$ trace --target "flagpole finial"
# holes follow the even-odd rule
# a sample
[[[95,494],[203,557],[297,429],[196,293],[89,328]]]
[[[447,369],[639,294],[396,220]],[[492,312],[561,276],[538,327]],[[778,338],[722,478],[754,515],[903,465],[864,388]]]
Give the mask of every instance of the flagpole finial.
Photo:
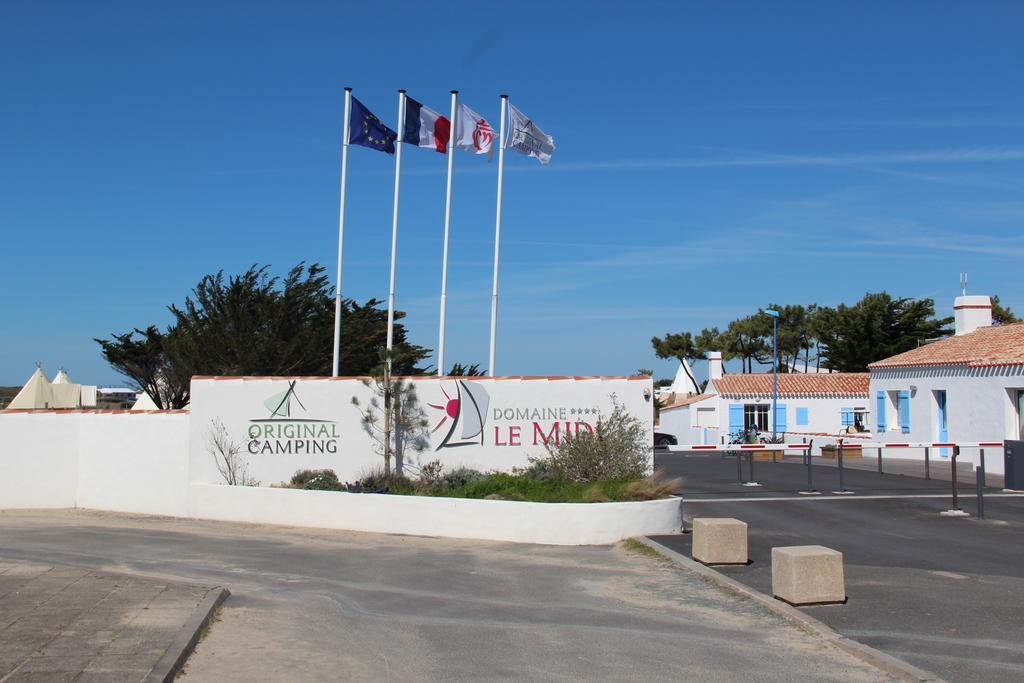
[[[399,89],[398,92],[400,94],[405,94],[406,92],[406,90],[404,89]]]
[[[451,90],[450,93],[453,94],[458,94],[459,91],[457,90]]]
[[[344,91],[347,92],[351,92],[352,90],[352,88],[347,86],[345,88],[344,86]]]
[[[499,96],[503,99],[508,99],[509,96],[506,94],[502,94]]]

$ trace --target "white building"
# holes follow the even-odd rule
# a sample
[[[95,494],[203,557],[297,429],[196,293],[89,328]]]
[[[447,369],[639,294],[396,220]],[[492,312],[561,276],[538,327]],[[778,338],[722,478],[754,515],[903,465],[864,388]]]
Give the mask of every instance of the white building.
[[[1024,323],[992,326],[991,300],[986,296],[961,296],[954,301],[955,335],[870,364],[870,389],[875,415],[872,428],[878,439],[890,442],[914,442],[955,441],[972,442],[1024,439]],[[986,453],[986,466],[989,471],[1003,472],[1001,452]],[[923,457],[923,451],[907,449],[904,457]],[[975,452],[963,453],[976,462]],[[940,457],[948,457],[948,451],[936,453]]]
[[[773,378],[771,373],[724,374],[721,353],[709,353],[709,381],[704,394],[680,398],[660,411],[660,432],[673,434],[680,444],[710,444],[731,442],[731,436],[752,428],[769,433],[774,429],[792,440],[867,430],[869,406],[869,373],[778,373],[777,414],[774,423],[772,410]]]

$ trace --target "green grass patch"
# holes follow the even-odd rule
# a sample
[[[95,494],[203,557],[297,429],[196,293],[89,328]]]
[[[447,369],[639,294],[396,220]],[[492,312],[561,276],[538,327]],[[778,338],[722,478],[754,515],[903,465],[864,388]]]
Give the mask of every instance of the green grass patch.
[[[664,560],[665,558],[658,552],[635,538],[628,538],[622,542],[623,548],[628,551],[655,559]]]
[[[482,480],[455,487],[438,486],[426,491],[415,492],[421,495],[482,499],[486,498],[519,501],[584,503],[637,500],[646,498],[636,496],[633,491],[637,486],[629,487],[635,481],[621,480],[580,483],[547,479],[533,479],[526,476],[503,473],[491,473]]]

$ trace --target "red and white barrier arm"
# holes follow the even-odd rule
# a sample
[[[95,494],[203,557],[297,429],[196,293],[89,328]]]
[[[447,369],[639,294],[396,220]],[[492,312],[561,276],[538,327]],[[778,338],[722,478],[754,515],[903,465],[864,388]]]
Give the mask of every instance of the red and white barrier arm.
[[[800,450],[811,448],[811,444],[798,443],[793,444],[738,444],[716,445],[672,445],[665,447],[670,451],[680,452],[691,451],[709,451],[732,452],[744,450],[771,451]]]
[[[855,442],[857,443],[844,444],[844,447],[869,448],[869,449],[880,448],[949,448],[956,446],[963,448],[988,448],[1003,447],[1003,442],[923,442],[901,443],[879,443],[871,442],[865,443]]]

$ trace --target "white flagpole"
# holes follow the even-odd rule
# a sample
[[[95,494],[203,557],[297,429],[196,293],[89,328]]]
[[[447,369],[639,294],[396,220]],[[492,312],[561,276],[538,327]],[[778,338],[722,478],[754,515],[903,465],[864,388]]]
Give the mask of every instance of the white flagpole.
[[[444,375],[445,362],[444,358],[446,325],[446,299],[450,220],[451,212],[452,182],[453,161],[455,145],[458,90],[451,90],[450,124],[449,139],[447,147],[447,178],[443,246],[442,273],[440,308],[438,356],[437,372],[438,376]]]
[[[399,185],[402,149],[402,139],[404,135],[404,125],[406,102],[406,90],[399,90],[398,124],[396,128],[397,135],[395,157],[396,156],[393,209],[393,219],[391,243],[390,272],[390,279],[388,301],[388,322],[386,343],[387,359],[386,363],[388,375],[390,375],[391,365],[391,354],[393,346],[394,311],[395,305],[395,279],[399,194]]]
[[[335,317],[332,376],[339,376],[341,315],[342,309],[342,295],[341,282],[346,186],[348,149],[349,145],[350,127],[351,87],[344,87],[344,107],[340,197],[336,283]]]
[[[505,147],[505,130],[508,96],[503,94],[501,98],[501,106],[499,140],[498,182],[497,193],[493,280],[490,332],[489,367],[488,371],[490,376],[496,376],[495,367],[496,328],[498,297],[498,275],[502,195],[503,169],[503,163]]]

